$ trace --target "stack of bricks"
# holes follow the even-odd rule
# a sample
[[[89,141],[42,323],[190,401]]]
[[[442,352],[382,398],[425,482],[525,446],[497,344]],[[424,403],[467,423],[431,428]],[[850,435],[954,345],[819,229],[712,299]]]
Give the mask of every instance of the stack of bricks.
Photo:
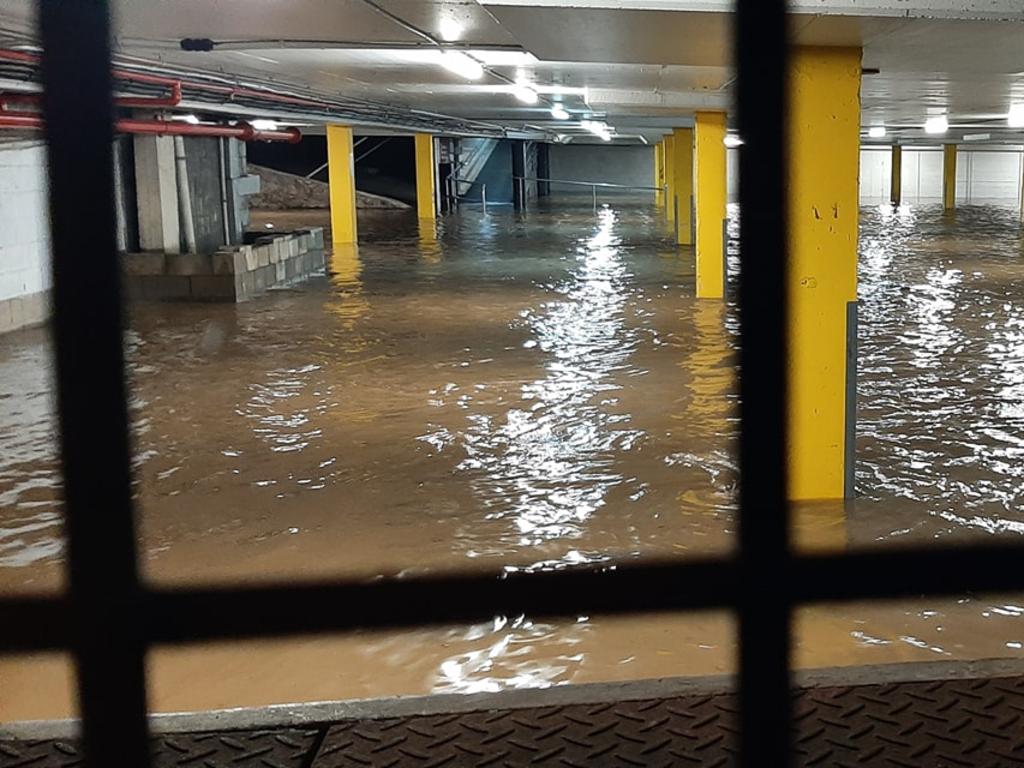
[[[155,301],[202,301],[241,302],[260,296],[270,289],[290,286],[322,273],[325,265],[323,228],[311,228],[283,234],[261,236],[251,244],[225,247],[210,255],[148,253],[126,254],[124,260],[126,289],[130,298]]]

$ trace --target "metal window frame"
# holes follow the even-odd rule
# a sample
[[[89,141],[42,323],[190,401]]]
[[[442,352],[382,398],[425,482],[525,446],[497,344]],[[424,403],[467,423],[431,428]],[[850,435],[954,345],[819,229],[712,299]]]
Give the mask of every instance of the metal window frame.
[[[149,765],[144,660],[149,645],[485,620],[499,613],[547,617],[731,608],[739,617],[740,756],[742,765],[791,765],[790,619],[793,606],[810,603],[1024,589],[1023,546],[885,550],[830,556],[794,555],[789,549],[785,465],[786,232],[785,145],[787,50],[785,0],[737,0],[735,41],[740,131],[746,142],[741,155],[741,241],[747,244],[740,283],[741,347],[740,535],[738,552],[732,557],[594,567],[555,573],[446,575],[408,581],[283,584],[239,588],[163,588],[143,584],[139,578],[130,484],[129,431],[122,338],[123,310],[115,242],[112,165],[112,113],[108,0],[39,0],[53,252],[54,330],[68,547],[69,590],[61,596],[9,597],[0,600],[0,653],[69,649],[75,657],[84,752],[89,766]],[[343,610],[321,611],[325,603],[344,606]]]

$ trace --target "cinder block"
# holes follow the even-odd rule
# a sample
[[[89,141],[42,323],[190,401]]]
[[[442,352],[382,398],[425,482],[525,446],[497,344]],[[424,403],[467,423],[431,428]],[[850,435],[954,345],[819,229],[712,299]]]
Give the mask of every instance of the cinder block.
[[[309,253],[310,253],[312,261],[312,269],[315,271],[322,271],[326,265],[325,254],[323,250],[319,250],[311,249]]]
[[[168,254],[166,258],[166,274],[171,275],[209,275],[213,274],[211,257],[207,255],[193,254]]]
[[[245,271],[234,275],[235,297],[235,301],[246,301],[256,295],[255,280],[255,272],[251,271]]]
[[[196,300],[207,301],[235,301],[235,281],[233,275],[197,275],[189,277],[191,297]]]
[[[11,308],[12,300],[0,300],[0,333],[11,331],[15,329],[13,322],[12,312]]]
[[[254,247],[251,245],[241,245],[236,248],[243,255],[246,265],[246,270],[251,271],[258,268],[257,257]]]
[[[232,275],[248,271],[245,255],[239,251],[235,250],[222,250],[213,254],[211,259],[212,265],[212,270],[214,275]]]
[[[282,285],[287,282],[286,266],[286,262],[282,261],[279,261],[273,265],[275,269],[275,284]]]
[[[296,258],[299,254],[298,240],[293,236],[289,236],[287,239],[288,258]]]
[[[144,299],[159,301],[169,301],[186,300],[191,297],[190,280],[189,276],[153,275],[144,275],[139,278],[142,282]]]
[[[255,246],[257,269],[269,266],[270,262],[270,253],[272,246],[269,244]]]
[[[143,276],[127,274],[123,278],[123,288],[127,299],[132,302],[145,300],[145,288]]]
[[[271,249],[271,263],[276,264],[282,262],[286,257],[287,252],[282,238],[274,238]]]
[[[142,253],[126,253],[122,258],[123,272],[128,275],[157,275],[164,274],[166,269],[166,255],[161,252],[146,252]]]
[[[310,250],[310,246],[311,238],[308,233],[303,232],[294,234],[293,237],[297,245],[298,254],[304,254]]]
[[[324,232],[322,227],[309,228],[309,233],[312,239],[312,243],[311,248],[314,249],[323,250],[325,246],[324,237]]]

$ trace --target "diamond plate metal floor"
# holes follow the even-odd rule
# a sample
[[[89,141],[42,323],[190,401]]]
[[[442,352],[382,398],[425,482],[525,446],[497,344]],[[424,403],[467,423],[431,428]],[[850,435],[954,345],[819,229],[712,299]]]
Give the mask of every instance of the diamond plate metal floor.
[[[588,768],[608,766],[731,766],[736,764],[736,701],[726,677],[705,680],[653,681],[603,686],[570,686],[542,691],[475,697],[440,696],[354,704],[322,704],[202,716],[154,717],[154,729],[193,727],[195,732],[160,733],[153,738],[155,766],[202,766],[206,768],[369,768],[401,766],[498,768],[543,765]],[[991,767],[1024,766],[1024,668],[1011,674],[1012,661],[997,666],[937,664],[845,669],[812,674],[793,695],[797,722],[796,746],[798,766]],[[46,725],[0,726],[0,768],[46,768],[81,764],[74,738],[39,738]],[[243,728],[246,716],[253,722],[278,719],[279,727]]]

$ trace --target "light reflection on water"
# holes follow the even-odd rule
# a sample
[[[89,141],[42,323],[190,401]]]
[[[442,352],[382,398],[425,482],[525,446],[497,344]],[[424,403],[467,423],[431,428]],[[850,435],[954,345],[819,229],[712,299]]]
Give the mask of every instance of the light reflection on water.
[[[405,576],[454,567],[544,570],[637,557],[721,553],[731,549],[735,502],[735,314],[731,306],[693,299],[693,259],[669,245],[660,212],[624,204],[592,211],[565,206],[520,216],[466,214],[425,232],[402,218],[366,219],[361,247],[333,254],[330,278],[238,307],[143,306],[135,308],[127,344],[134,386],[135,455],[144,565],[150,577],[165,582],[381,574]],[[967,207],[950,219],[934,208],[864,209],[860,266],[861,315],[857,499],[854,504],[805,504],[795,510],[798,544],[829,550],[905,541],[1020,533],[1020,460],[1024,445],[1024,327],[1020,230],[1014,211]],[[490,624],[418,632],[248,644],[243,654],[219,647],[159,652],[154,659],[155,706],[166,709],[438,691],[454,692],[724,671],[732,665],[732,626],[724,616],[693,616],[536,623],[525,617],[498,617]],[[0,338],[0,590],[46,589],[59,583],[59,505],[45,334],[35,331]],[[1022,650],[1019,598],[961,600],[807,609],[798,615],[797,663],[811,665],[1015,655]],[[63,713],[59,664],[0,662],[0,679],[26,694],[0,704],[0,719]]]

